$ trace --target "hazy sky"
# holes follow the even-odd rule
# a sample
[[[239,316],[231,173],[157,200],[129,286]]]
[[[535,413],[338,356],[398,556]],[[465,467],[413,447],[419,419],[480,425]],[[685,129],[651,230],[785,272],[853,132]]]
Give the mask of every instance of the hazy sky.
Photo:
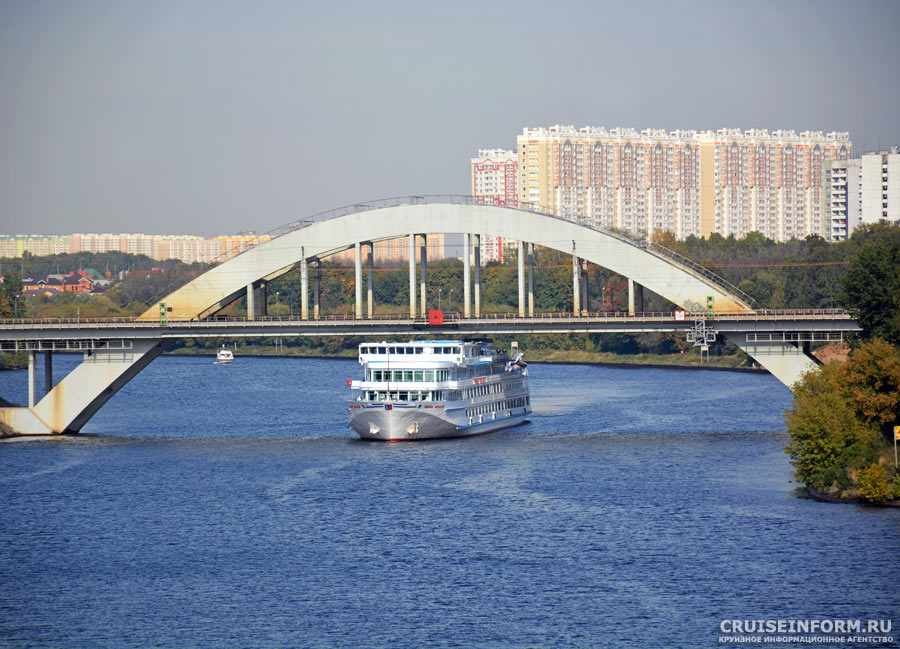
[[[469,193],[468,164],[479,148],[513,147],[522,127],[564,124],[635,128],[849,130],[857,153],[900,143],[900,1],[585,1],[342,2],[182,0],[0,0],[0,233],[140,232],[212,235],[250,229],[262,232],[301,217],[355,202],[408,194]]]

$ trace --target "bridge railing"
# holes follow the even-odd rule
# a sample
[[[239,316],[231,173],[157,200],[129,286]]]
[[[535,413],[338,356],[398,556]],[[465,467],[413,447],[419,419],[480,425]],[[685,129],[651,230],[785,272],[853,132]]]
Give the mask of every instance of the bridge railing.
[[[587,319],[609,321],[636,321],[645,320],[668,321],[677,319],[674,311],[641,312],[632,315],[625,311],[589,312],[582,314],[575,314],[571,312],[540,312],[530,316],[520,316],[515,312],[502,312],[482,313],[478,317],[464,318],[459,312],[443,311],[443,324],[524,321],[538,321],[557,320],[579,321]],[[300,315],[280,316],[261,316],[251,321],[241,317],[231,316],[215,316],[201,320],[169,320],[166,326],[189,327],[205,327],[218,324],[231,324],[245,326],[264,326],[278,323],[313,325],[319,323],[375,322],[428,324],[427,318],[411,318],[406,314],[378,314],[357,321],[353,313],[322,314],[318,319],[303,320]],[[164,326],[158,322],[137,320],[124,317],[94,317],[90,318],[18,318],[0,319],[0,329],[45,328],[147,328]],[[712,319],[725,321],[748,320],[853,320],[852,316],[840,308],[821,309],[758,309],[751,313],[737,313],[713,312]],[[687,322],[694,319],[694,314],[686,313]]]

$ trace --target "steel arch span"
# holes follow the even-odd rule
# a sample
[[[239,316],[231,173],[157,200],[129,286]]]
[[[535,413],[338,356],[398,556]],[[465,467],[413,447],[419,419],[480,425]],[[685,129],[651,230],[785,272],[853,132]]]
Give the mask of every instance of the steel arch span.
[[[403,199],[391,199],[380,204],[358,205],[325,215],[325,219],[300,222],[283,227],[285,233],[246,251],[203,274],[163,299],[170,309],[169,320],[205,319],[243,295],[252,283],[276,278],[296,267],[302,258],[308,261],[323,258],[355,246],[358,242],[372,242],[415,234],[479,233],[532,243],[576,256],[611,270],[689,310],[713,296],[716,312],[748,312],[752,310],[748,300],[738,296],[736,290],[699,267],[667,250],[558,216],[519,208],[478,204],[470,197],[447,197],[431,200],[424,197],[411,197]],[[151,307],[139,319],[149,321],[159,319],[157,307]]]

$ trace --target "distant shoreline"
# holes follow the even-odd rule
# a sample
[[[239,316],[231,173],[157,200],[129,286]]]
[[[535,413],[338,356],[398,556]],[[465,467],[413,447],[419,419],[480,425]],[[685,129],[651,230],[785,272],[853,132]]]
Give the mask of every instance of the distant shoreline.
[[[560,364],[607,367],[626,369],[662,369],[726,371],[759,374],[769,374],[769,370],[762,368],[733,367],[713,365],[689,365],[669,363],[644,363],[621,361],[598,361],[564,360],[527,360],[530,365],[556,365]],[[356,360],[356,355],[273,354],[253,352],[235,354],[236,363],[241,357],[293,359],[350,360]],[[178,351],[165,352],[164,356],[193,357],[203,357],[208,355],[212,362],[214,355],[207,353],[194,353]]]

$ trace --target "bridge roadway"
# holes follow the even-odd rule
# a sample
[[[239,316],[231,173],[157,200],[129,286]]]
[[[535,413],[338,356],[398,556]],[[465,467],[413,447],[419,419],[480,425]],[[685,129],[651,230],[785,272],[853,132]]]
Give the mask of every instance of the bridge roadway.
[[[848,313],[834,309],[789,309],[785,310],[760,310],[750,313],[715,313],[708,317],[687,313],[684,320],[676,320],[673,311],[631,314],[624,312],[605,312],[576,315],[569,313],[542,313],[527,318],[508,313],[482,314],[476,318],[464,318],[453,312],[444,313],[443,324],[428,324],[427,319],[388,315],[367,319],[355,319],[352,314],[323,316],[316,320],[305,320],[299,317],[257,317],[252,320],[228,317],[211,317],[201,321],[148,322],[130,318],[24,319],[0,321],[0,350],[65,351],[117,340],[229,337],[342,335],[362,336],[425,335],[431,336],[514,335],[552,333],[614,333],[691,332],[701,320],[710,334],[743,335],[751,342],[780,336],[783,340],[796,342],[842,340],[844,333],[858,330],[858,326]]]

